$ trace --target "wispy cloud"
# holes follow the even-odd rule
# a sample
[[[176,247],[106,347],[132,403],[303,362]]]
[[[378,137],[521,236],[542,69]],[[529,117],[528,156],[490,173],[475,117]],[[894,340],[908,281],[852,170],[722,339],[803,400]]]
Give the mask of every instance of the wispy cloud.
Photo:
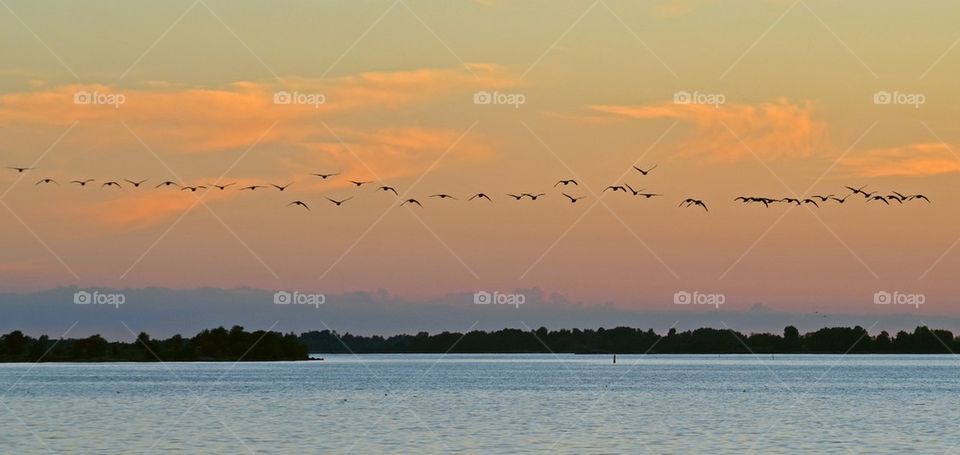
[[[952,152],[950,147],[941,143],[918,143],[894,147],[870,149],[856,154],[844,159],[841,163],[853,175],[864,177],[895,177],[926,176],[950,173],[960,172],[960,159]]]

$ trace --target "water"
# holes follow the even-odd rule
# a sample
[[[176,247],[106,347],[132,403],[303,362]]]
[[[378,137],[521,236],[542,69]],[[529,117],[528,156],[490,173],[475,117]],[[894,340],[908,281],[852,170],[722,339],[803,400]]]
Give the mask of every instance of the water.
[[[128,364],[0,364],[0,453],[415,453],[906,453],[960,453],[960,433],[954,430],[960,407],[960,359],[950,356],[708,356],[619,356],[615,366],[610,356],[554,355],[326,355],[322,362],[236,364],[222,363]]]

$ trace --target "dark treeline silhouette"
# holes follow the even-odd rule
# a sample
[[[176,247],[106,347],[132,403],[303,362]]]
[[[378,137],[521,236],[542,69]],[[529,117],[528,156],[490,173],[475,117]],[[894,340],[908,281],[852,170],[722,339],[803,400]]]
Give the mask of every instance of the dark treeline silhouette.
[[[732,330],[705,328],[682,332],[672,329],[664,336],[653,331],[624,327],[594,330],[566,329],[550,331],[542,327],[534,331],[507,329],[491,332],[473,331],[466,334],[446,332],[432,335],[422,331],[416,335],[374,336],[339,335],[328,330],[306,332],[299,337],[313,353],[460,353],[568,353],[735,354],[762,353],[808,353],[812,354],[845,353],[902,353],[945,354],[960,351],[960,341],[949,331],[918,327],[911,333],[901,331],[892,337],[885,331],[873,337],[861,326],[824,328],[801,335],[795,327],[787,326],[782,335],[766,333],[744,334]]]
[[[187,361],[257,361],[308,360],[308,348],[293,334],[260,331],[248,332],[238,325],[228,330],[222,327],[203,331],[190,339],[177,335],[164,340],[153,340],[145,333],[140,333],[135,342],[111,342],[98,335],[80,339],[53,340],[44,335],[38,338],[32,338],[17,330],[0,337],[0,361],[4,362],[125,361]]]

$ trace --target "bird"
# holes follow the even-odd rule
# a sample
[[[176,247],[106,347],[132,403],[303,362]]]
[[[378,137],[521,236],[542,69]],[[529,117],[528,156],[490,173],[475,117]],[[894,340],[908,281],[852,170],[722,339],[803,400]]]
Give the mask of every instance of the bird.
[[[658,166],[656,165],[646,170],[643,170],[643,169],[634,165],[633,168],[640,173],[645,176],[647,175],[653,170]]]
[[[810,197],[820,199],[821,202],[825,202],[830,198],[835,196],[834,194],[831,194],[827,195],[813,195]]]
[[[277,189],[282,192],[283,191],[292,184],[292,182],[282,186],[280,185],[272,184],[270,185],[274,187]]]
[[[705,203],[701,200],[689,198],[683,201],[678,207],[684,206],[688,207],[693,206],[698,206],[702,207],[705,211],[709,212],[709,211]]]
[[[875,191],[873,192],[868,192],[870,193],[862,192],[861,193],[865,199],[869,199],[878,193]]]
[[[134,181],[127,179],[125,179],[123,180],[129,183],[135,187],[139,187],[142,184],[148,180],[149,179],[144,179],[140,181]]]
[[[801,202],[805,204],[812,204],[819,208],[819,204],[813,199],[809,198],[802,200]]]
[[[493,201],[485,194],[483,193],[477,193],[468,199],[468,200],[472,200],[478,198],[486,199],[487,200],[491,202]]]
[[[308,210],[310,210],[309,206],[305,203],[299,200],[295,200],[286,205],[289,206],[293,205],[300,206],[301,206]]]
[[[891,200],[895,201],[901,204],[903,204],[904,200],[905,199],[901,196],[895,194],[891,194],[886,196],[887,201]]]
[[[114,181],[110,181],[106,182],[101,185],[101,189],[105,187],[115,186],[122,189],[122,186],[118,183]]]
[[[522,193],[521,197],[522,196],[525,196],[530,198],[530,199],[535,201],[536,200],[540,197],[545,195],[545,193],[539,193],[535,195],[534,194],[526,193]]]
[[[571,203],[575,203],[579,200],[583,199],[586,196],[576,197],[575,197],[565,193],[562,193],[563,195],[569,199]]]
[[[869,197],[867,200],[867,202],[875,200],[883,202],[888,205],[889,205],[889,203],[886,198],[885,198],[882,196],[872,196],[874,197]]]
[[[59,185],[59,183],[54,180],[49,178],[44,178],[46,179],[39,180],[39,181],[35,183],[35,185],[46,184],[51,183]]]
[[[512,197],[516,200],[519,200],[523,198],[524,196],[523,194],[519,195],[518,195],[507,193],[508,196]]]
[[[415,199],[408,199],[401,203],[401,206],[403,206],[409,203],[410,204],[415,204],[421,207],[423,207],[421,203]]]
[[[641,193],[637,196],[643,197],[647,199],[654,197],[664,196],[662,195],[664,194],[648,193]]]
[[[70,183],[75,184],[77,184],[81,186],[85,186],[88,183],[95,181],[95,179],[86,179],[84,180],[74,180],[70,181]]]
[[[852,193],[845,196],[842,198],[833,197],[829,198],[841,204],[845,203],[845,201],[852,195],[857,193]]]
[[[395,188],[388,186],[380,186],[377,191],[382,191],[386,192],[388,191],[393,192],[396,196],[400,196],[399,195]]]
[[[251,185],[239,189],[239,191],[247,190],[254,191],[259,188],[266,188],[266,186],[264,185]]]
[[[165,187],[166,186],[175,186],[180,187],[180,185],[172,181],[167,180],[155,186],[155,188]]]
[[[641,193],[640,192],[645,190],[645,188],[638,190],[633,189],[629,184],[624,184],[625,187],[635,196],[639,195]]]
[[[318,177],[319,177],[324,180],[328,178],[333,176],[340,175],[340,173],[332,173],[326,174],[318,173],[314,173],[310,175],[312,175]]]
[[[348,182],[352,183],[358,187],[360,187],[365,184],[372,183],[369,181],[360,181],[348,180]]]
[[[14,170],[18,172],[18,173],[22,173],[25,171],[35,169],[31,167],[8,167],[8,169]]]
[[[561,185],[562,185],[566,186],[571,184],[573,185],[577,185],[578,187],[578,183],[576,180],[572,179],[568,179],[564,180],[560,180],[553,186],[555,187]]]
[[[866,185],[865,185],[858,188],[855,188],[850,186],[846,186],[847,189],[851,190],[853,194],[866,194],[863,190],[868,186]]]
[[[200,185],[201,186],[183,186],[180,191],[183,191],[188,190],[192,192],[195,192],[200,189],[205,189],[208,187],[204,186]]]
[[[333,203],[338,207],[349,200],[353,197],[349,197],[345,199],[341,200],[335,200],[328,197],[326,199]]]
[[[225,184],[226,185],[211,184],[210,186],[217,188],[222,191],[226,189],[226,188],[235,184],[237,183],[235,182],[231,182],[233,183]]]
[[[916,199],[920,199],[924,200],[928,203],[932,202],[925,195],[921,194],[914,194],[916,195],[912,195],[907,198],[907,201],[915,200]]]
[[[779,202],[792,203],[794,203],[799,206],[800,204],[801,206],[801,202],[799,199],[793,198],[784,198],[779,201]]]
[[[620,185],[610,185],[605,188],[602,192],[604,192],[608,190],[611,190],[615,192],[618,191],[622,191],[626,193],[627,191],[625,187]]]
[[[457,200],[457,198],[445,193],[437,193],[439,194],[435,194],[428,196],[431,197],[437,197],[441,199],[445,199],[449,198],[452,199]]]

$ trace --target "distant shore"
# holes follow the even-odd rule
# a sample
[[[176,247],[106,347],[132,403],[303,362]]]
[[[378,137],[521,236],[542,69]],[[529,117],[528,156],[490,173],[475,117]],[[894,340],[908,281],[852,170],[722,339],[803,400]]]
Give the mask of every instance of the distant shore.
[[[202,331],[191,339],[176,335],[164,340],[155,340],[143,332],[132,342],[109,341],[98,335],[80,339],[51,339],[45,335],[35,339],[17,331],[0,336],[0,362],[112,362],[311,361],[310,353],[337,354],[504,354],[558,353],[579,354],[940,354],[960,353],[960,340],[949,331],[919,326],[910,332],[900,331],[892,336],[885,331],[873,336],[860,326],[824,328],[803,334],[790,325],[781,334],[761,333],[744,334],[728,329],[703,328],[680,333],[673,329],[662,335],[653,331],[624,327],[597,330],[563,329],[551,331],[545,328],[534,330],[503,329],[498,331],[446,332],[435,334],[398,335],[389,337],[340,334],[327,330],[300,334],[259,331],[248,332],[237,325],[229,330],[222,327]]]

